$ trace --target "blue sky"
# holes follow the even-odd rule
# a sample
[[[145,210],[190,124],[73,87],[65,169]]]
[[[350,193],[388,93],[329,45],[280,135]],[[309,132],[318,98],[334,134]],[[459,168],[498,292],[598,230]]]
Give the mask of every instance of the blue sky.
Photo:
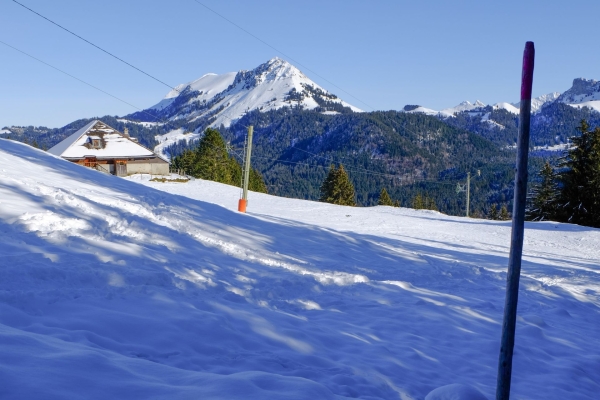
[[[437,109],[453,106],[464,100],[492,103],[518,100],[522,52],[527,39],[536,44],[536,67],[534,79],[534,96],[568,89],[576,76],[600,80],[599,36],[594,25],[600,10],[599,1],[397,1],[307,0],[300,2],[273,0],[198,0],[284,53],[286,57],[207,10],[193,0],[157,1],[18,0],[24,4],[171,85],[188,82],[210,72],[221,73],[253,68],[275,56],[287,59],[320,85],[351,103],[366,110],[400,109],[406,104],[417,104]],[[0,40],[43,60],[138,107],[145,108],[157,103],[169,89],[61,30],[9,0],[0,2]],[[128,114],[135,109],[31,59],[0,43],[0,126],[27,125],[62,126],[79,118]]]

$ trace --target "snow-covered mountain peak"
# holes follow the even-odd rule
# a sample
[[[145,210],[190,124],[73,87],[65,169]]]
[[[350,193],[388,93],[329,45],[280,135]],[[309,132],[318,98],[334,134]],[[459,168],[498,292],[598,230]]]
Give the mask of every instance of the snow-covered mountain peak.
[[[557,101],[576,107],[589,107],[598,111],[600,111],[600,82],[592,79],[578,78],[574,79],[572,87],[557,98]]]
[[[275,57],[251,70],[243,70],[219,75],[211,73],[191,82],[177,86],[176,90],[170,91],[161,102],[149,109],[163,119],[184,119],[192,121],[202,118],[210,119],[212,127],[222,125],[229,126],[234,121],[242,117],[246,112],[254,110],[268,111],[285,107],[298,107],[328,113],[336,113],[348,108],[356,112],[362,111],[323,89],[290,63],[278,57]],[[139,114],[133,114],[134,117],[147,118]]]
[[[554,92],[545,94],[532,99],[531,102],[531,112],[536,113],[541,110],[541,109],[545,104],[553,102],[560,96],[560,92]],[[520,102],[516,102],[511,104],[518,110],[520,109]]]
[[[469,101],[464,101],[454,107],[444,109],[440,112],[442,115],[451,116],[459,112],[468,111],[486,106],[482,101],[476,100],[474,104]]]
[[[309,80],[300,70],[288,62],[277,57],[275,57],[267,62],[260,65],[256,68],[248,71],[244,70],[238,72],[232,84],[234,87],[242,83],[243,83],[246,88],[256,87],[264,83],[272,83],[280,81],[284,81],[290,79],[297,78],[301,80]]]

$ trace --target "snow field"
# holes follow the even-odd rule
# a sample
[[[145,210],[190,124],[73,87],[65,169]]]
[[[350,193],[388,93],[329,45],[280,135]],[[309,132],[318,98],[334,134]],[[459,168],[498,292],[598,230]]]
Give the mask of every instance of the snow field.
[[[503,304],[510,227],[508,223],[449,217],[438,213],[386,207],[350,208],[251,193],[247,215],[236,213],[239,188],[198,180],[182,183],[151,183],[148,176],[134,176],[127,180],[89,170],[13,141],[0,140],[0,353],[0,398],[107,398],[408,399],[493,398]],[[513,385],[515,399],[594,399],[600,388],[599,315],[600,230],[563,224],[527,224]]]
[[[163,135],[156,135],[155,138],[159,143],[154,149],[155,154],[159,154],[165,158],[170,160],[170,155],[165,152],[166,147],[176,143],[184,139],[188,142],[191,140],[195,140],[199,138],[201,134],[197,133],[186,132],[184,128],[179,128],[171,131]]]

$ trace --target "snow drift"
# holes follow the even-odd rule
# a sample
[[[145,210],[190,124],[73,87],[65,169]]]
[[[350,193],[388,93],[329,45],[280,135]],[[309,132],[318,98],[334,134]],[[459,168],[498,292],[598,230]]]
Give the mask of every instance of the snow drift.
[[[0,139],[0,395],[4,399],[125,398],[382,399],[464,398],[474,394],[493,398],[504,293],[510,224],[445,216],[439,213],[387,207],[351,208],[251,193],[248,215],[235,212],[239,188],[198,180],[184,184],[150,182],[147,177],[119,178],[81,167],[19,143]],[[527,225],[512,394],[521,399],[594,399],[600,390],[600,299],[600,230],[548,222]]]

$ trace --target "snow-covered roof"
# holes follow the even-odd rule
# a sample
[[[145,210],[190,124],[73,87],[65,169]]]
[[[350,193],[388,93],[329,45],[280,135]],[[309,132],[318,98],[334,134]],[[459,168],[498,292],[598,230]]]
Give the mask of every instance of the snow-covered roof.
[[[130,158],[156,156],[156,154],[150,150],[132,140],[108,125],[98,120],[94,120],[68,137],[47,151],[54,155],[69,159],[79,159],[87,157],[95,157],[99,159],[116,158]],[[99,139],[103,139],[105,145],[101,148],[93,148],[88,145],[90,138]]]

